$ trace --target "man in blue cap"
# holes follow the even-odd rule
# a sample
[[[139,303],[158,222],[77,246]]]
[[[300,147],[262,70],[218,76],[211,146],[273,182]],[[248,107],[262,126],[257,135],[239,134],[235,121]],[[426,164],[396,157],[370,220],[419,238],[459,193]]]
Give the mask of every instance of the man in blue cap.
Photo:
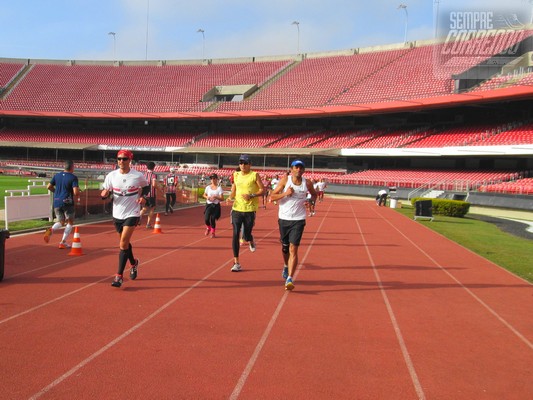
[[[311,193],[311,201],[316,201],[317,194],[311,181],[303,177],[305,170],[305,164],[300,160],[296,160],[291,163],[291,167],[289,175],[284,175],[272,193],[270,198],[274,201],[278,201],[279,205],[278,220],[284,265],[282,272],[282,276],[285,281],[285,290],[294,290],[294,285],[293,281],[298,263],[298,250],[306,222],[307,193]]]
[[[239,171],[234,172],[231,193],[227,201],[234,201],[232,208],[231,217],[233,228],[233,233],[232,246],[234,259],[234,263],[231,269],[232,272],[237,272],[241,270],[241,266],[239,260],[240,238],[241,226],[243,230],[243,239],[249,243],[250,252],[255,252],[256,246],[252,233],[252,229],[255,223],[255,218],[258,207],[258,198],[262,195],[264,188],[260,175],[257,172],[251,171],[251,161],[248,155],[244,154],[239,157]]]

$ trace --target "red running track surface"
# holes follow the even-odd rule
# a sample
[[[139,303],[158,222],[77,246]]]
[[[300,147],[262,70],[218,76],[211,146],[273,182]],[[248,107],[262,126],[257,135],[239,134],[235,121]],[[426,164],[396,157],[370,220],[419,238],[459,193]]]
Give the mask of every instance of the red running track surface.
[[[258,211],[255,230],[257,252],[241,247],[242,272],[232,274],[231,232],[226,205],[214,240],[204,236],[203,207],[181,210],[161,218],[162,235],[140,227],[133,235],[134,254],[140,259],[139,277],[117,289],[109,285],[117,266],[118,238],[111,221],[78,227],[84,256],[68,256],[68,250],[57,250],[58,234],[46,246],[40,233],[10,237],[6,242],[5,280],[0,285],[0,392],[3,399],[390,399],[533,399],[533,286],[389,208],[377,207],[373,201],[328,198],[317,206],[317,214],[308,220],[299,253],[300,263],[293,292],[285,292],[281,275],[281,251],[278,238],[276,205]]]

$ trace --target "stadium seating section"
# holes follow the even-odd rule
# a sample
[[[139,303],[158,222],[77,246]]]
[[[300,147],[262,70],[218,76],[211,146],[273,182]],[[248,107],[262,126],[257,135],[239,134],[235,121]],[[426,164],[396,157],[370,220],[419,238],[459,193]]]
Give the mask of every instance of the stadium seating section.
[[[240,62],[164,63],[157,65],[39,62],[0,61],[0,110],[15,112],[105,113],[178,113],[215,111],[222,112],[349,105],[425,98],[455,93],[453,74],[459,74],[486,60],[477,55],[436,61],[436,55],[442,54],[442,43],[406,46],[376,51],[357,51],[341,55],[308,55],[304,57]],[[470,124],[442,126],[423,124],[406,128],[315,129],[283,130],[210,132],[206,130],[186,131],[154,129],[148,134],[141,130],[99,129],[75,130],[64,127],[38,128],[5,127],[0,130],[0,142],[44,144],[54,143],[79,147],[100,145],[112,147],[122,146],[126,134],[128,146],[156,149],[174,148],[211,149],[264,149],[273,153],[289,148],[332,149],[444,148],[454,146],[508,146],[533,144],[533,122],[525,121],[504,121],[499,124]],[[533,193],[531,178],[524,178],[508,171],[483,172],[431,170],[385,170],[381,169],[347,174],[326,171],[314,172],[313,176],[337,183],[365,185],[415,187],[432,182],[447,190],[478,188],[488,192]],[[258,90],[244,101],[204,101],[204,95],[217,86],[256,85]],[[496,75],[474,87],[473,92],[494,90],[511,85],[533,85],[533,73],[528,69],[518,74]],[[213,167],[196,165],[180,170],[184,173],[203,174],[213,172]],[[115,165],[77,162],[77,168],[109,170]],[[2,169],[25,164],[24,159],[0,163]],[[228,177],[233,169],[221,168],[215,172]],[[280,169],[262,171],[267,175],[280,174]],[[53,162],[42,161],[42,166],[55,166]],[[159,171],[166,172],[169,166],[158,166]],[[494,55],[504,48],[494,47]]]
[[[152,131],[148,134],[141,131],[129,130],[127,133],[129,146],[157,148],[175,147],[260,149],[307,148],[341,149],[346,148],[422,148],[456,146],[484,146],[533,144],[533,123],[518,125],[514,123],[496,125],[473,125],[436,130],[426,126],[422,126],[407,130],[403,129],[393,130],[356,130],[328,131],[322,130],[312,131],[308,130],[289,133],[282,131],[263,132],[259,134],[251,132],[224,132],[218,133],[198,132]],[[124,141],[125,132],[120,130],[90,131],[74,131],[68,128],[40,129],[32,129],[3,128],[1,141],[28,142],[120,146]]]
[[[123,113],[157,113],[250,110],[345,105],[429,97],[454,93],[454,85],[452,77],[484,61],[488,57],[472,56],[456,57],[452,59],[438,59],[444,44],[438,43],[378,51],[362,51],[356,54],[307,57],[300,59],[288,58],[284,60],[224,63],[140,65],[115,65],[52,63],[29,63],[26,67],[20,63],[1,62],[2,75],[0,88],[14,80],[14,84],[0,99],[0,109],[16,111]],[[202,100],[204,95],[216,86],[255,85],[260,89],[245,101],[215,102]],[[495,89],[511,78],[495,78],[486,84],[486,88]],[[493,50],[495,54],[504,49],[505,40],[499,40]],[[512,78],[519,84],[528,84],[532,77]]]

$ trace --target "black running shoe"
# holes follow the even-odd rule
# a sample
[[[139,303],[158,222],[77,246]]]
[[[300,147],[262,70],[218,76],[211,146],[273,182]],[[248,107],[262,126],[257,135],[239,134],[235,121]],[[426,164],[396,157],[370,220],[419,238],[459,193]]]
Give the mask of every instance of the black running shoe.
[[[137,277],[137,269],[139,265],[139,260],[137,259],[135,259],[135,263],[131,266],[130,271],[130,278],[131,280],[135,280]]]
[[[113,281],[111,285],[115,287],[121,287],[122,283],[123,283],[123,279],[122,275],[116,274]]]

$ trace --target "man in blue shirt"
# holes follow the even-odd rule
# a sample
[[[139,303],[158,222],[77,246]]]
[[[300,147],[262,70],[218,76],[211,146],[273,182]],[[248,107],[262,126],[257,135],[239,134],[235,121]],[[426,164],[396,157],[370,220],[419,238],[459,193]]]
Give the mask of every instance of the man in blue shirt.
[[[74,168],[74,162],[68,159],[65,163],[64,171],[56,174],[51,180],[48,186],[48,190],[53,193],[53,206],[57,221],[51,228],[47,228],[44,235],[45,242],[48,243],[52,234],[60,228],[65,227],[62,239],[59,245],[59,249],[65,249],[71,247],[66,241],[72,230],[74,224],[75,212],[75,201],[79,198],[80,192],[77,176],[73,174]]]

